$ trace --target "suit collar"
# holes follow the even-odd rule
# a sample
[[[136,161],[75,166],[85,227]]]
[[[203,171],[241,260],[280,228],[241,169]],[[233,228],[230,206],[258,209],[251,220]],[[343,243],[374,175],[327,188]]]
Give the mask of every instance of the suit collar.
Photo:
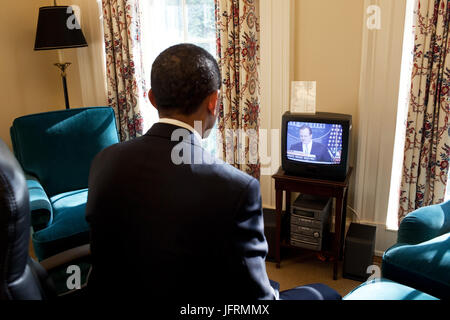
[[[172,141],[172,136],[176,130],[181,130],[180,134],[176,133],[173,140],[175,141],[188,140],[191,144],[196,145],[201,147],[202,145],[201,141],[197,138],[195,134],[189,130],[185,128],[171,124],[165,123],[156,123],[149,129],[145,136],[155,136],[167,139]],[[179,138],[178,140],[174,138]]]
[[[185,128],[192,132],[196,135],[197,139],[202,140],[202,138],[201,136],[193,127],[186,123],[175,119],[169,118],[161,118],[158,123],[162,123],[171,124],[176,126]]]

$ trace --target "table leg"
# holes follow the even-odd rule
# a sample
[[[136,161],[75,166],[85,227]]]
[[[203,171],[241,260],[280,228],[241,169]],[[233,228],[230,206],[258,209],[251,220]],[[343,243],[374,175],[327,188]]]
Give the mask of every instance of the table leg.
[[[333,280],[337,280],[338,266],[337,258],[336,260],[335,258],[333,265]]]
[[[339,260],[342,261],[343,259],[343,249],[345,238],[346,221],[347,211],[347,205],[348,193],[348,189],[344,190],[345,194],[344,199],[342,213],[342,223],[341,232],[340,247]]]
[[[285,213],[289,216],[287,216],[285,218],[285,222],[289,224],[290,224],[291,203],[291,191],[286,190],[285,192],[286,194],[286,208],[285,206],[286,211]],[[286,229],[281,229],[285,232],[283,235],[283,239],[287,239],[287,241],[290,241],[290,229],[289,227]],[[285,225],[284,227],[286,227]]]
[[[342,222],[342,214],[343,200],[343,196],[341,197],[336,197],[335,223],[335,227],[334,252],[334,258],[333,279],[337,281],[337,276],[338,262],[340,257],[341,245]]]
[[[281,237],[281,220],[283,196],[283,191],[278,189],[276,191],[276,225],[275,254],[276,268],[280,268],[281,255],[280,250],[281,252],[281,243],[280,245]]]
[[[286,213],[290,214],[291,200],[291,192],[287,190],[285,191],[286,193]]]

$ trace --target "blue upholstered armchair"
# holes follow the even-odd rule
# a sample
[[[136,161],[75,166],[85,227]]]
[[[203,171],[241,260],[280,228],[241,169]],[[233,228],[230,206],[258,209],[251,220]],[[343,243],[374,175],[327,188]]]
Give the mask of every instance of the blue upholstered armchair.
[[[403,219],[399,227],[397,243],[384,253],[382,265],[382,273],[384,277],[405,285],[415,288],[439,298],[444,299],[450,299],[450,200],[441,204],[433,205],[421,208],[412,212]]]
[[[32,236],[33,246],[37,257],[40,261],[59,252],[89,243],[89,227],[85,219],[85,208],[87,200],[88,179],[91,162],[97,153],[108,146],[119,142],[113,108],[108,107],[93,107],[58,111],[31,115],[15,119],[10,131],[15,155],[25,172],[30,196],[31,222],[33,232]]]

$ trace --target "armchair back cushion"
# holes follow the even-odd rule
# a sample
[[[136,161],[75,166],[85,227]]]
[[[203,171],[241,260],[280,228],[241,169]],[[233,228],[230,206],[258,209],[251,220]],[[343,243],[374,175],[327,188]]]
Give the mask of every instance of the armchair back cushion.
[[[450,200],[441,204],[432,205],[418,209],[406,216],[402,221],[399,227],[397,243],[386,251],[383,256],[382,269],[383,277],[417,289],[441,299],[450,299]]]
[[[398,239],[397,243],[416,244],[424,242],[450,232],[450,201],[448,201],[443,203],[424,207],[416,210],[407,215],[402,221],[398,233]]]
[[[25,172],[37,177],[44,188],[49,198],[62,193],[87,188],[90,165],[92,160],[99,151],[118,141],[114,112],[110,107],[95,107],[93,108],[83,108],[50,112],[26,116],[15,119],[11,131],[11,135],[14,151]]]

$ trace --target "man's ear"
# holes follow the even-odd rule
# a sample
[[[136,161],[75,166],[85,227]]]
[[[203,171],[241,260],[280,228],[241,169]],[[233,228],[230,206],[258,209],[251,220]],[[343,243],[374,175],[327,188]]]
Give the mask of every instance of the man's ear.
[[[208,109],[213,116],[216,116],[217,110],[216,105],[217,107],[217,103],[219,96],[218,91],[214,91],[208,98]]]
[[[149,99],[152,105],[158,110],[158,106],[157,106],[155,97],[153,92],[151,88],[148,94],[149,98]]]

